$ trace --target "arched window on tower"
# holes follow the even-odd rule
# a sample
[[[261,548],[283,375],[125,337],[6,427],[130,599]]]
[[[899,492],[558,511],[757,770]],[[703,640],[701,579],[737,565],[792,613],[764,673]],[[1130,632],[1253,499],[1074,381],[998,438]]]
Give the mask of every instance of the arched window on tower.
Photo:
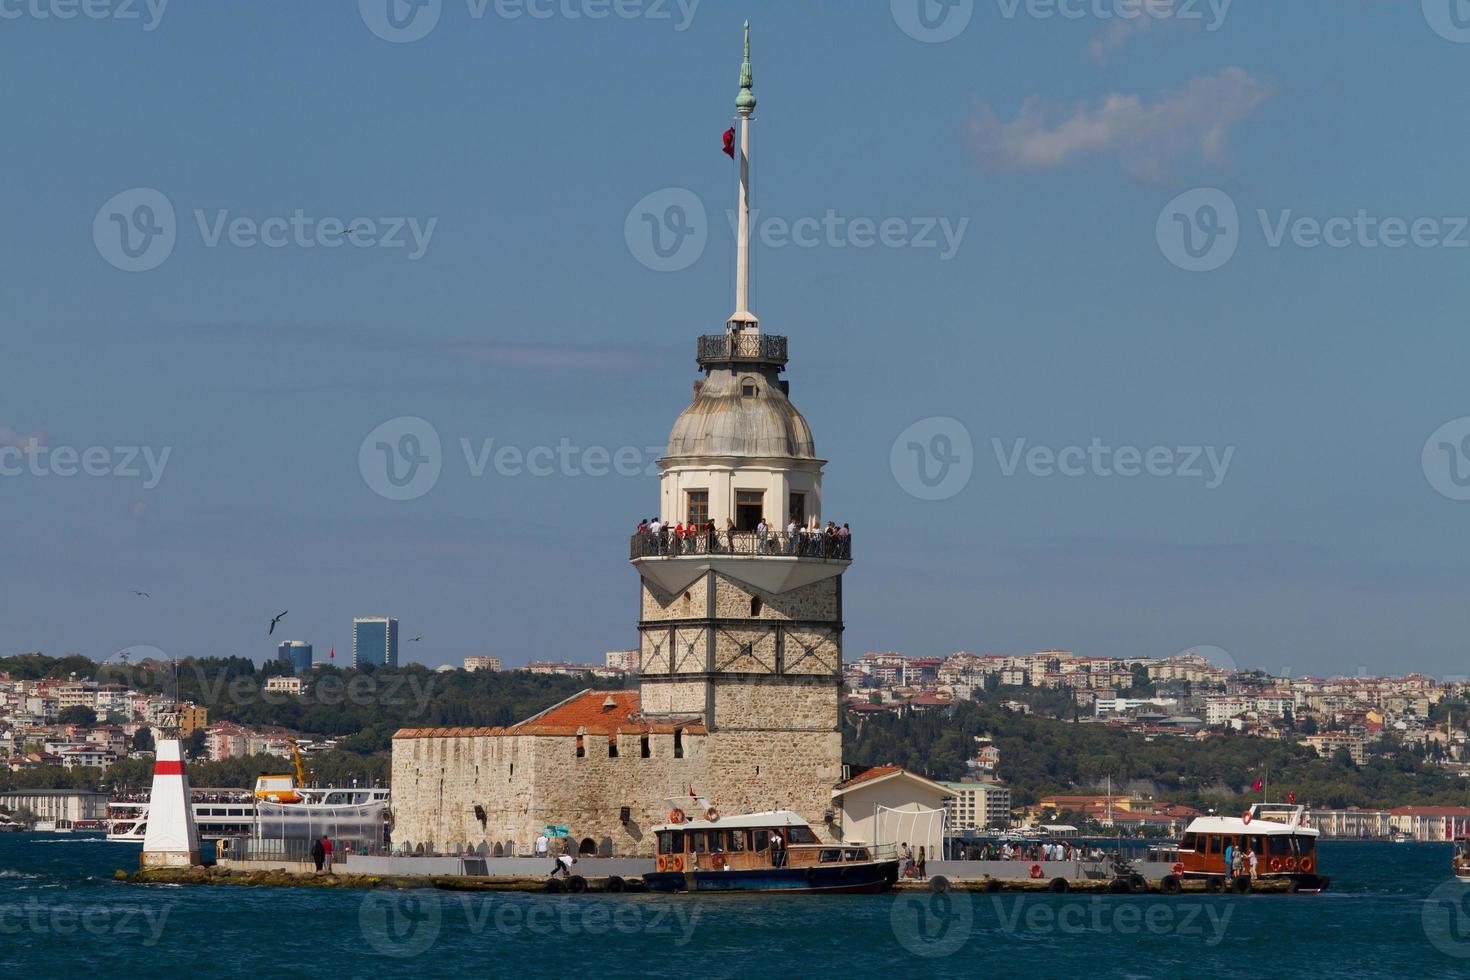
[[[762,601],[759,596],[756,596],[751,598],[750,611],[751,616],[759,616],[762,611]]]
[[[757,396],[758,392],[758,387],[755,381],[751,379],[743,379],[741,385],[741,392],[742,396],[752,398]]]

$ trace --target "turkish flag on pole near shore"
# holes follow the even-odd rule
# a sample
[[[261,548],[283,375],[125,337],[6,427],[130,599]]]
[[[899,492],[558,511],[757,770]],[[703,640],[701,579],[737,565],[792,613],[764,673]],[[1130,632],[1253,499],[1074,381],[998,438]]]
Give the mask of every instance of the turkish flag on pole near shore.
[[[723,152],[733,159],[735,155],[735,130],[732,126],[723,133]]]
[[[334,646],[329,649],[329,659],[334,659],[335,655]]]
[[[1253,785],[1252,790],[1254,792],[1261,792],[1263,789],[1263,783],[1261,779],[1257,778]]]

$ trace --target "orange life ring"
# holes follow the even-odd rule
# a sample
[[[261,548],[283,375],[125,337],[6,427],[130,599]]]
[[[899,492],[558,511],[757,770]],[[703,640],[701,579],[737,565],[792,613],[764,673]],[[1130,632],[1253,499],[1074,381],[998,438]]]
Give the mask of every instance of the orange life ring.
[[[668,864],[670,869],[677,872],[683,870],[683,866],[682,857],[677,855],[669,858]]]
[[[1292,872],[1297,869],[1297,859],[1294,857],[1287,857],[1284,862],[1285,871]]]
[[[1308,856],[1303,856],[1300,860],[1298,866],[1302,872],[1307,872],[1311,871],[1313,866],[1312,859]]]
[[[707,820],[711,822],[716,822],[719,818],[719,814],[715,807],[711,806],[707,810],[705,815]]]
[[[711,856],[711,865],[714,870],[723,870],[726,864],[725,857],[723,854],[716,853]]]
[[[657,871],[662,872],[666,870],[666,858],[662,855],[658,855],[656,863],[656,867]]]
[[[679,808],[675,808],[670,811],[669,818],[670,822],[676,824],[681,824],[686,821],[686,816],[683,810]]]
[[[1182,862],[1175,862],[1171,867],[1171,872],[1177,876],[1181,874],[1186,870]]]
[[[1031,879],[1039,879],[1043,877],[1043,870],[1040,864],[1034,862],[1029,869],[1029,875]]]
[[[1242,814],[1242,821],[1245,825],[1249,825],[1252,819],[1252,814],[1249,809]]]
[[[1279,872],[1282,868],[1282,861],[1280,857],[1273,857],[1268,864],[1272,872]]]

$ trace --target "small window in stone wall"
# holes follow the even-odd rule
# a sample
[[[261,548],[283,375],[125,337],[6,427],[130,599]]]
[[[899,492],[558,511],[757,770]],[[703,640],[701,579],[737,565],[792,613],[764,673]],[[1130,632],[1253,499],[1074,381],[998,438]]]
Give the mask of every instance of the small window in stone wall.
[[[673,758],[684,758],[682,738],[682,730],[676,728],[674,732],[674,745]]]
[[[651,757],[649,736],[645,734],[640,737],[640,751],[642,759]]]
[[[759,616],[762,611],[762,602],[759,596],[756,596],[751,598],[750,610],[752,616]]]
[[[586,754],[583,735],[577,735],[575,740],[576,756],[578,758],[583,758]]]
[[[618,757],[618,748],[616,736],[609,736],[608,747],[608,758],[614,758]]]

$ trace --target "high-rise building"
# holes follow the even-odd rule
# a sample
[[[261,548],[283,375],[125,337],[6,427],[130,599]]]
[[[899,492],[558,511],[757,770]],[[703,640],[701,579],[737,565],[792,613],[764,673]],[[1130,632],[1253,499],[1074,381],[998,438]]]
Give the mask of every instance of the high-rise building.
[[[278,645],[277,661],[289,663],[294,674],[303,674],[312,667],[313,659],[313,648],[311,643],[304,641],[284,641]]]
[[[396,668],[398,664],[398,646],[399,624],[397,619],[389,617],[356,617],[353,621],[353,641],[352,664],[354,668],[367,664]]]

